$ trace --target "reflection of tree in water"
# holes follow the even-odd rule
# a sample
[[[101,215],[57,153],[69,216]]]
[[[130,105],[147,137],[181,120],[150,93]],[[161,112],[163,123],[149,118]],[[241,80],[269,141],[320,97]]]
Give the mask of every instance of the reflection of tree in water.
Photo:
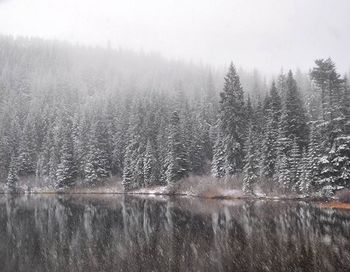
[[[2,196],[0,200],[0,255],[1,271],[200,271],[348,271],[350,256],[350,214],[346,212],[323,210],[301,202],[244,202],[235,206],[223,204],[219,201],[211,202],[196,200],[176,199],[159,201],[132,197],[118,197],[97,199],[80,197],[19,197],[15,198]]]

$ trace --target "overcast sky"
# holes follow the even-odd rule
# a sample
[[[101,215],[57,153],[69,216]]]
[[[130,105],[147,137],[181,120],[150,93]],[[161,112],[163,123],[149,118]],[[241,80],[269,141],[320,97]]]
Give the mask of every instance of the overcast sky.
[[[167,57],[188,60],[222,66],[233,60],[236,65],[251,68],[255,67],[266,72],[278,72],[283,65],[284,69],[299,67],[304,70],[312,67],[314,59],[331,56],[335,61],[341,72],[349,71],[350,63],[350,0],[54,0],[0,0],[0,33],[60,39],[79,43],[105,46],[109,40],[112,46],[136,50],[156,51]]]

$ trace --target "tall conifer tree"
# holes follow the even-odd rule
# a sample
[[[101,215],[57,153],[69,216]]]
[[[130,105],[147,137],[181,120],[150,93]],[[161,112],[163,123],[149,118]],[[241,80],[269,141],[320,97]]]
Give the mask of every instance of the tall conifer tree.
[[[244,151],[243,152],[244,146],[246,127],[244,100],[243,90],[240,81],[240,79],[232,62],[225,78],[225,82],[223,92],[220,93],[220,121],[224,144],[225,146],[225,163],[226,175],[231,175],[241,172],[243,167]]]

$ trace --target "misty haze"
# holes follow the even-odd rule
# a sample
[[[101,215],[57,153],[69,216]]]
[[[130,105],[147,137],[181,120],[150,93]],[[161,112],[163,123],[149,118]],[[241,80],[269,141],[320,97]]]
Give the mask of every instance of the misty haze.
[[[350,36],[350,2],[346,0],[285,0],[219,0],[215,1],[155,0],[146,1],[78,0],[0,0],[0,271],[281,271],[350,271],[350,80]]]

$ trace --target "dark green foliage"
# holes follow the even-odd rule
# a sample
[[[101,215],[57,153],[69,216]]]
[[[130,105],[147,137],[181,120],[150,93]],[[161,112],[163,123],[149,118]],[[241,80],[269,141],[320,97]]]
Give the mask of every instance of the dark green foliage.
[[[300,176],[295,187],[295,190],[299,193],[306,195],[310,193],[312,182],[312,170],[311,166],[310,159],[308,156],[307,152],[303,151],[301,157],[302,157],[300,161]]]
[[[308,166],[311,178],[309,181],[311,185],[310,187],[317,187],[316,184],[320,179],[320,159],[322,154],[321,151],[321,144],[320,146],[321,135],[319,134],[319,130],[316,123],[311,125],[310,135],[310,139],[308,148],[307,153],[307,158],[309,166]]]
[[[243,90],[241,86],[240,79],[232,62],[225,78],[225,82],[223,92],[220,93],[220,111],[219,109],[220,117],[220,128],[222,131],[223,141],[225,148],[225,175],[231,175],[241,172],[243,167],[244,152],[243,152],[247,122],[246,124],[246,110],[244,106],[244,101]]]
[[[72,136],[70,132],[70,128],[67,124],[67,126],[64,130],[62,144],[60,152],[60,161],[57,167],[56,179],[56,187],[61,188],[67,187],[71,185],[75,181],[77,176],[77,172],[76,161],[74,155],[74,148]]]
[[[185,147],[187,151],[188,155],[189,165],[189,169],[193,174],[198,175],[204,174],[206,170],[206,166],[208,158],[208,153],[206,153],[206,144],[208,140],[209,135],[207,134],[208,132],[202,122],[192,117],[195,114],[187,114],[187,116],[191,116],[190,118],[186,118],[185,120],[184,133]]]
[[[222,136],[221,130],[219,130],[216,137],[216,141],[214,147],[214,153],[212,163],[211,172],[213,176],[217,178],[221,178],[225,176],[225,149],[224,142]]]
[[[276,129],[278,125],[277,125],[280,120],[282,105],[282,101],[280,96],[278,92],[274,81],[273,80],[272,85],[270,90],[269,99],[269,106],[268,108],[271,113],[272,113],[272,117],[274,122],[274,126]]]
[[[152,145],[150,140],[148,140],[144,157],[143,166],[143,170],[144,182],[145,186],[148,186],[156,184],[158,176],[157,170],[158,170],[156,157],[155,153],[155,149]]]
[[[105,133],[106,133],[106,128],[101,121],[97,121],[97,123],[95,123],[91,126],[89,136],[88,147],[87,145],[88,150],[85,161],[85,166],[84,170],[85,178],[89,183],[95,183],[104,179],[110,176],[110,164],[107,140]]]
[[[133,187],[133,181],[132,164],[131,151],[128,147],[127,150],[125,154],[124,162],[123,175],[123,179],[122,183],[125,191],[128,191],[132,189]]]
[[[281,100],[274,82],[273,82],[271,87],[269,96],[267,96],[268,103],[265,107],[266,119],[265,132],[262,137],[262,141],[261,172],[263,177],[270,179],[272,179],[275,174],[276,163],[277,155],[277,150],[278,130],[280,121],[281,113]]]
[[[188,157],[187,153],[185,149],[184,139],[182,133],[180,123],[180,119],[178,114],[175,110],[171,116],[170,125],[170,132],[168,142],[168,149],[169,151],[167,159],[167,171],[166,169],[167,182],[170,186],[174,184],[181,179],[187,176],[189,172],[189,164]]]
[[[243,190],[247,193],[252,194],[253,192],[254,186],[257,182],[259,177],[259,165],[256,146],[257,145],[256,140],[254,137],[254,133],[252,127],[253,126],[250,126],[249,131],[249,135],[246,144],[246,148],[245,163],[243,173]]]
[[[344,119],[343,124],[344,122],[344,133],[348,135],[350,134],[350,85],[349,81],[347,77],[344,78],[343,92],[341,102],[341,106],[342,116]]]
[[[292,142],[295,138],[299,146],[302,147],[306,147],[308,142],[308,132],[309,134],[307,123],[306,111],[301,98],[298,88],[294,79],[291,71],[289,71],[286,81],[286,90],[285,99],[283,105],[282,113],[281,118],[281,123],[280,125],[285,137],[288,137]]]
[[[329,57],[327,60],[319,59],[315,61],[316,67],[314,67],[310,74],[312,78],[320,90],[321,91],[322,111],[322,116],[323,120],[327,121],[332,120],[338,116],[340,112],[341,90],[341,86],[344,81],[336,71],[335,64]]]
[[[290,189],[297,191],[298,189],[298,184],[300,179],[301,173],[301,167],[302,154],[299,146],[295,138],[292,145],[292,149],[290,151],[289,159],[289,163],[291,175],[291,184]]]
[[[321,133],[322,145],[320,149],[321,159],[319,160],[320,176],[316,183],[317,187],[333,191],[343,186],[349,186],[348,180],[349,174],[349,139],[348,118],[349,92],[346,78],[342,79],[336,70],[335,65],[331,59],[325,60],[321,59],[315,61],[316,65],[311,72],[311,76],[321,93],[322,105],[322,114]]]
[[[28,120],[27,119],[22,135],[23,135],[19,145],[18,168],[18,172],[20,176],[24,176],[33,175],[35,174],[36,166],[36,149],[37,151],[35,133],[34,129],[30,123],[32,121]]]
[[[286,193],[290,192],[291,186],[292,186],[293,178],[292,174],[290,161],[287,154],[283,153],[282,153],[278,156],[277,169],[276,173],[275,175],[278,186],[277,188],[283,192]]]
[[[275,172],[277,156],[277,144],[278,130],[274,127],[274,123],[273,119],[270,113],[268,122],[266,128],[266,132],[263,139],[262,146],[262,152],[261,169],[261,173],[263,177],[271,179],[274,176]]]
[[[17,185],[18,179],[18,161],[15,155],[13,154],[11,158],[11,162],[10,165],[6,184],[9,190],[11,191],[15,190]]]

